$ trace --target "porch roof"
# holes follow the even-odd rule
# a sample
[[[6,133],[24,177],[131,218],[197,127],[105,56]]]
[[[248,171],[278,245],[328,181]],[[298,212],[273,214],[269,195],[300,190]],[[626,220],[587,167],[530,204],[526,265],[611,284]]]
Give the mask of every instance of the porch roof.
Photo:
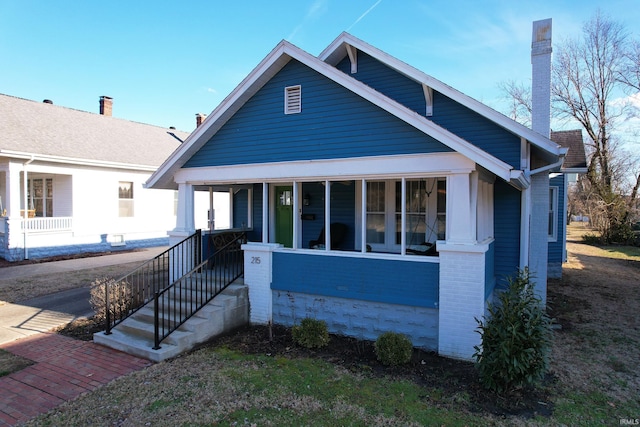
[[[152,171],[178,147],[188,134],[184,132],[58,106],[0,94],[0,156],[13,158],[42,160],[52,162],[87,165],[102,167],[122,167]]]

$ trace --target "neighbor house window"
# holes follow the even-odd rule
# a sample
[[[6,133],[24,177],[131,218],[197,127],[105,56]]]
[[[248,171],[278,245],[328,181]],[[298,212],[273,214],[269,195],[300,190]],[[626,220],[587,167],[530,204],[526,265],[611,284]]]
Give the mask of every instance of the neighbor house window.
[[[119,182],[119,217],[134,217],[133,192],[133,182]]]
[[[425,179],[407,179],[405,183],[405,240],[407,248],[422,247],[426,243],[433,243],[437,240],[444,240],[446,227],[446,180],[437,178],[427,178]],[[366,244],[372,251],[393,252],[400,252],[402,241],[402,181],[395,180],[391,181],[368,181],[366,192]]]
[[[558,187],[549,187],[549,202],[548,233],[548,237],[549,241],[556,241],[557,239],[558,217],[557,219],[558,207]]]
[[[285,110],[285,114],[293,114],[301,112],[301,85],[285,87]]]
[[[33,179],[28,179],[27,196],[29,209],[35,210],[35,217],[53,217],[53,178],[35,178]]]

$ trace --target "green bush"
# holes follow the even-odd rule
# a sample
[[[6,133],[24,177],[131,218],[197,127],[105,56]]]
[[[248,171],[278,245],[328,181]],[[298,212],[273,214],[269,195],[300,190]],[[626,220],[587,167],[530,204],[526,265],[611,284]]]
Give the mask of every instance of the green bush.
[[[292,331],[292,335],[294,342],[306,348],[321,348],[327,345],[329,341],[329,335],[326,322],[319,320],[310,318],[306,318],[301,321],[300,325],[293,326]]]
[[[540,300],[534,295],[530,272],[526,268],[513,277],[509,278],[509,288],[500,294],[498,304],[489,304],[487,317],[484,322],[476,319],[479,324],[478,331],[482,337],[481,346],[476,346],[474,355],[482,384],[486,388],[500,394],[508,394],[518,388],[525,386],[535,386],[544,376],[547,370],[552,336],[550,319],[546,314]]]
[[[379,336],[374,345],[376,355],[378,360],[385,365],[392,366],[402,365],[408,363],[411,359],[413,348],[411,340],[405,335],[393,332],[386,332]]]
[[[596,246],[598,246],[602,244],[602,240],[600,236],[596,236],[595,234],[584,234],[586,235],[582,235],[582,241],[586,244]]]

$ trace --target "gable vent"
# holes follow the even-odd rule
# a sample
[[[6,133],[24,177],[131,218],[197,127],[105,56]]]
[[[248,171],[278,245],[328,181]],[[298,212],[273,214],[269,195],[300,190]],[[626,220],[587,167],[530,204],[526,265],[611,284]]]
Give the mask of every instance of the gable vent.
[[[293,114],[301,112],[301,85],[285,87],[285,114]]]

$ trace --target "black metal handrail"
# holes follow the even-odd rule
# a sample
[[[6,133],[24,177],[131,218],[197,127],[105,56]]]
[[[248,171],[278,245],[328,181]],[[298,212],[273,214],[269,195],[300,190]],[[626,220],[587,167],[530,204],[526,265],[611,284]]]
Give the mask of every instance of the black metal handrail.
[[[154,298],[154,350],[160,349],[160,343],[215,297],[219,294],[244,273],[244,259],[241,245],[246,242],[246,232],[238,232],[226,233],[211,237],[210,242],[216,246],[213,254],[167,288],[156,292]]]
[[[105,286],[105,334],[109,336],[112,328],[137,311],[154,298],[157,292],[168,287],[172,281],[172,277],[181,277],[185,271],[189,271],[202,260],[202,235],[201,230],[197,230],[194,234],[163,252],[126,275],[114,281],[107,282]]]

